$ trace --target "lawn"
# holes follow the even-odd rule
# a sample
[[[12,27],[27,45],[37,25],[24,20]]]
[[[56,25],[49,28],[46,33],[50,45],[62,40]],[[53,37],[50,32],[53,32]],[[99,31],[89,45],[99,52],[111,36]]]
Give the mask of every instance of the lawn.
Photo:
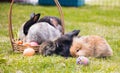
[[[0,3],[0,73],[119,73],[120,69],[119,64],[120,66],[120,7],[118,6],[111,7],[107,6],[95,5],[87,5],[80,7],[77,8],[73,7],[63,7],[63,9],[65,20],[65,32],[67,32],[71,31],[75,29],[80,29],[81,31],[79,35],[99,35],[104,37],[109,43],[112,48],[114,53],[113,56],[105,59],[101,58],[101,59],[89,57],[90,63],[88,66],[77,65],[76,62],[76,58],[72,58],[72,57],[66,59],[66,58],[57,55],[45,57],[41,55],[37,55],[37,54],[31,57],[25,57],[21,54],[19,53],[15,53],[12,51],[9,39],[8,30],[8,17],[9,3]],[[41,17],[50,15],[59,17],[59,12],[58,12],[56,7],[54,6],[34,6],[30,5],[14,4],[13,9],[13,16],[12,18],[13,22],[13,26],[14,34],[15,38],[17,38],[17,33],[20,27],[25,21],[29,19],[31,13],[35,12],[36,13],[41,13]]]

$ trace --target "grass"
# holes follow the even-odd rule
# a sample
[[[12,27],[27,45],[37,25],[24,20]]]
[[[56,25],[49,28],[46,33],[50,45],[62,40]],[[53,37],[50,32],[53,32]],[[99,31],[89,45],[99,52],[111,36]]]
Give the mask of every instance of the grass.
[[[44,57],[40,55],[35,55],[32,57],[25,57],[21,54],[12,52],[12,51],[9,39],[8,30],[8,18],[9,3],[0,3],[0,48],[0,73],[119,73],[120,67],[119,68],[120,62],[120,52],[119,54],[120,48],[120,32],[119,34],[120,28],[120,7],[116,6],[111,8],[112,7],[106,6],[92,5],[88,5],[81,7],[76,8],[72,7],[63,7],[63,9],[65,20],[65,30],[66,32],[71,31],[75,29],[80,29],[81,31],[79,35],[93,35],[91,34],[99,35],[105,37],[111,46],[113,50],[114,54],[112,57],[106,59],[102,59],[90,58],[89,57],[90,63],[88,66],[76,65],[76,58],[70,58],[66,59],[60,56],[55,55],[53,56]],[[29,19],[30,14],[33,12],[37,13],[41,13],[41,17],[49,15],[56,16],[60,17],[59,16],[59,12],[58,12],[56,7],[52,6],[38,6],[26,5],[14,4],[13,9],[13,15],[12,20],[13,18],[13,25],[14,35],[17,39],[17,33],[20,27],[25,21]]]

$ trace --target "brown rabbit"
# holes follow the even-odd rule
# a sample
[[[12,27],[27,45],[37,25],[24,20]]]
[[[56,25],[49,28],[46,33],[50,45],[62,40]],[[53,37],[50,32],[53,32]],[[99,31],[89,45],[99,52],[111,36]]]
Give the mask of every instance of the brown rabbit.
[[[93,35],[89,36],[85,36],[79,37],[75,37],[73,40],[72,47],[71,45],[70,51],[71,55],[75,57],[81,56],[94,57],[103,57],[112,56],[113,54],[111,47],[109,45],[106,40],[102,37],[96,35]]]

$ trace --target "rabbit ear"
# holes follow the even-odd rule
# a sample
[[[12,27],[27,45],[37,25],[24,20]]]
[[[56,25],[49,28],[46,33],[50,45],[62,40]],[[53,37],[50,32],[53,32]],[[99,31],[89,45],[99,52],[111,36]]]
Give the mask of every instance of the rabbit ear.
[[[79,34],[80,30],[73,30],[71,35],[73,36],[77,36]]]
[[[37,22],[40,16],[39,12],[38,14],[37,14],[33,17],[33,21],[36,22]]]
[[[72,38],[78,35],[80,31],[81,30],[73,30],[73,31],[66,34],[64,35],[70,38]]]
[[[30,18],[32,19],[35,15],[35,13],[31,13]]]
[[[23,29],[24,34],[27,35],[28,31],[31,26],[37,22],[40,16],[40,14],[36,14],[36,15],[33,14],[34,17],[30,19],[24,24]]]
[[[74,30],[74,31],[67,33],[61,36],[61,37],[56,40],[55,41],[55,42],[57,46],[57,47],[62,44],[65,43],[63,44],[67,43],[71,43],[74,37],[78,35],[80,31],[81,30]]]

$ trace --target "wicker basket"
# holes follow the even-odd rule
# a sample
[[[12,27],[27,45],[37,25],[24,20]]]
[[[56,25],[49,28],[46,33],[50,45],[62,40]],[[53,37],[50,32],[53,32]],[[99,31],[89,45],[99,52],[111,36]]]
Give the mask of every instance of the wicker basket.
[[[41,47],[40,45],[36,46],[29,46],[19,45],[15,43],[13,43],[14,48],[14,52],[23,52],[24,50],[25,49],[29,47],[34,49],[36,53],[37,52],[38,52]]]
[[[13,6],[14,0],[12,0],[11,4],[10,4],[9,16],[8,16],[8,21],[10,22],[8,24],[9,24],[9,38],[10,38],[11,45],[14,52],[23,52],[25,48],[26,49],[28,46],[26,46],[22,44],[20,45],[20,44],[16,44],[16,41],[18,41],[18,40],[14,40],[13,30],[12,30],[12,6]],[[57,7],[60,14],[60,19],[61,19],[62,27],[63,28],[63,34],[64,34],[64,17],[63,16],[61,5],[59,4],[58,0],[54,0],[55,3]],[[41,48],[40,45],[37,46],[29,46],[30,47],[33,48],[37,53]],[[14,41],[13,40],[14,40]]]

